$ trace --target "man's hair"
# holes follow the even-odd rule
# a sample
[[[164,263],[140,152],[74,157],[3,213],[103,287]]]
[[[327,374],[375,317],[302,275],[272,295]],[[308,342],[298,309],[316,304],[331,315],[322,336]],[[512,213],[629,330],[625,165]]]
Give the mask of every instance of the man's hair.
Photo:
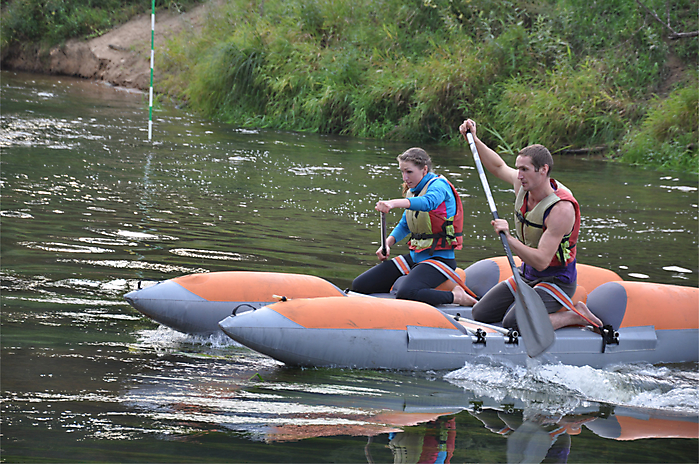
[[[432,162],[430,157],[425,150],[421,148],[414,147],[407,150],[397,157],[398,162],[404,161],[408,161],[413,163],[420,169],[427,165],[429,173],[432,169]]]
[[[545,165],[549,166],[547,174],[550,176],[553,166],[553,158],[549,151],[545,146],[539,144],[535,144],[523,148],[518,154],[518,156],[525,156],[530,158],[535,169],[537,171]]]

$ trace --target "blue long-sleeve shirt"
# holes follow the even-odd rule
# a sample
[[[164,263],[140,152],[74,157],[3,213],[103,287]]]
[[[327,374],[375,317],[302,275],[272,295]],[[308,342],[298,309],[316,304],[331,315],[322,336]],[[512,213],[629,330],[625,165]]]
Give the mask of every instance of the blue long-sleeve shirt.
[[[407,211],[423,211],[428,212],[435,209],[445,201],[447,217],[452,217],[456,215],[456,202],[451,187],[445,179],[437,179],[429,185],[427,192],[422,196],[416,196],[409,198],[410,204],[410,208],[405,210],[400,221],[391,233],[397,243],[406,237],[410,235],[406,217]],[[424,250],[420,252],[409,251],[413,262],[418,263],[431,257],[441,257],[447,259],[455,259],[455,254],[453,249],[447,250],[435,250],[431,256],[429,250]],[[433,173],[428,173],[423,178],[419,184],[410,191],[416,195],[420,193],[427,182],[438,176]]]

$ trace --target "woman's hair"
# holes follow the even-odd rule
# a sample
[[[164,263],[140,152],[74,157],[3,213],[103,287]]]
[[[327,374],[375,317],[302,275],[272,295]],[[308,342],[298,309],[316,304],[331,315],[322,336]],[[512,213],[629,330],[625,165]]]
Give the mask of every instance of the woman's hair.
[[[553,166],[553,159],[548,149],[544,146],[539,144],[531,145],[524,148],[518,153],[518,156],[523,156],[530,157],[535,170],[537,171],[545,165],[549,166],[547,174],[549,177]]]
[[[420,169],[424,168],[424,166],[428,166],[428,172],[430,172],[432,168],[432,162],[430,157],[424,149],[420,148],[414,147],[407,150],[397,157],[398,162],[404,161],[408,161],[413,163]]]
[[[432,162],[430,157],[424,149],[416,147],[414,147],[407,150],[397,157],[398,162],[412,162],[418,169],[422,169],[427,165],[429,173],[432,169]],[[407,184],[403,183],[402,188],[403,197],[408,190]]]

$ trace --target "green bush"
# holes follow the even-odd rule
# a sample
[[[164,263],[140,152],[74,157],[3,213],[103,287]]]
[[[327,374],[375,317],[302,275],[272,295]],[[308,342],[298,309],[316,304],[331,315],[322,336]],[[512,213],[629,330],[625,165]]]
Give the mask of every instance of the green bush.
[[[547,74],[542,78],[515,78],[504,84],[504,91],[500,100],[496,107],[496,127],[509,127],[506,139],[512,145],[521,147],[536,143],[542,143],[553,151],[580,145],[581,140],[587,146],[612,144],[623,131],[625,126],[622,117],[627,103],[618,97],[604,79],[605,71],[598,63],[590,62],[573,69],[567,66],[562,66]]]
[[[685,171],[697,173],[699,169],[697,156],[699,152],[697,144],[699,140],[699,88],[694,84],[678,89],[670,94],[668,98],[663,100],[656,98],[641,125],[639,129],[633,131],[626,137],[621,150],[623,161],[634,164],[648,165],[661,168]]]

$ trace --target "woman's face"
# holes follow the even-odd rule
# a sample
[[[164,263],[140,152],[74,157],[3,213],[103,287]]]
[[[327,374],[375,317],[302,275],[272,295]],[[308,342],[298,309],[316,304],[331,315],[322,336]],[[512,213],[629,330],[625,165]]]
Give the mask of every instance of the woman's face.
[[[411,161],[399,161],[399,167],[402,174],[402,180],[406,183],[409,188],[415,188],[419,184],[422,179],[427,173],[429,168],[425,165],[421,170],[416,164]]]

